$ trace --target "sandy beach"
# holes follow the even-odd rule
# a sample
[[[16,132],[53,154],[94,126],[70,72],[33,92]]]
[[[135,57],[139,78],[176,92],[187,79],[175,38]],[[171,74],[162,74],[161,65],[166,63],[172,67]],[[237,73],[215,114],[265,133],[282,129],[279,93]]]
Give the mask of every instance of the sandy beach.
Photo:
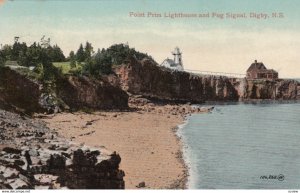
[[[151,106],[151,107],[143,108],[133,112],[94,112],[89,114],[81,112],[73,113],[63,113],[52,116],[48,116],[42,119],[47,122],[49,127],[56,130],[59,134],[76,142],[92,146],[103,146],[120,154],[122,159],[120,168],[125,171],[125,185],[126,189],[136,189],[140,182],[145,182],[145,188],[155,189],[178,188],[185,188],[187,177],[187,169],[182,159],[181,152],[181,143],[175,134],[176,126],[183,123],[187,107],[181,107],[169,105],[161,106]],[[175,113],[184,111],[185,113]]]

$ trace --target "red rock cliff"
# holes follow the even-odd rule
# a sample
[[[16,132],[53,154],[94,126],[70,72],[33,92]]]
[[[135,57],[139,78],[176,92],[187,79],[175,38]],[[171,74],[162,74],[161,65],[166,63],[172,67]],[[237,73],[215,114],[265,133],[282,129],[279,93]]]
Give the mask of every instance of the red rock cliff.
[[[238,95],[228,78],[224,77],[202,76],[204,77],[197,76],[190,73],[178,71],[172,71],[168,69],[160,67],[148,60],[138,61],[132,58],[131,58],[128,64],[121,66],[115,70],[120,80],[121,87],[125,90],[133,94],[142,95],[146,97],[150,97],[165,100],[200,103],[209,100],[215,100],[219,101],[230,100],[238,100]]]
[[[13,111],[24,112],[30,114],[36,112],[47,112],[52,113],[62,110],[66,107],[66,103],[71,109],[89,108],[97,110],[98,109],[123,109],[128,107],[128,95],[120,88],[112,84],[105,80],[99,80],[88,77],[78,77],[74,76],[62,77],[56,81],[56,88],[50,93],[45,92],[43,89],[43,84],[35,80],[31,80],[25,75],[21,74],[16,71],[9,68],[0,68],[0,108]]]
[[[294,80],[288,80],[280,79],[272,81],[268,80],[254,80],[240,79],[235,86],[239,93],[240,97],[241,100],[254,99],[270,99],[291,100],[299,100],[300,98],[300,83]]]
[[[76,109],[81,108],[86,108],[84,107],[95,109],[123,109],[128,108],[128,94],[118,87],[112,85],[108,82],[96,79],[83,76],[84,77],[69,76],[61,81],[60,79],[57,90],[57,95],[69,106]]]

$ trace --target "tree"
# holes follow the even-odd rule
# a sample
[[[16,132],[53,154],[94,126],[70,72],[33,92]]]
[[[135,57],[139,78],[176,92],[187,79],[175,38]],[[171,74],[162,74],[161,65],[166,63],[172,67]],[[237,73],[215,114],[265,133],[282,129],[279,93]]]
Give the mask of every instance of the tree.
[[[108,74],[112,73],[112,59],[110,55],[109,55],[105,52],[100,52],[100,50],[98,50],[98,51],[94,58],[95,64],[95,69],[94,71],[98,74]]]
[[[95,60],[95,66],[100,68],[99,69],[100,74],[111,74],[112,72],[112,60],[111,62],[112,58],[110,56],[104,55],[104,56],[100,58]]]
[[[85,56],[85,60],[91,57],[93,53],[93,48],[91,44],[92,43],[86,42],[85,49],[84,50]]]
[[[97,75],[97,72],[95,70],[95,61],[90,57],[89,56],[86,60],[86,63],[84,67],[85,68],[84,71],[89,74],[92,75]]]
[[[18,64],[24,66],[30,66],[28,65],[29,61],[27,55],[27,53],[23,51],[21,51],[18,58]]]
[[[10,60],[11,59],[12,51],[12,46],[10,45],[4,45],[2,48],[2,53],[5,59],[6,60]]]
[[[44,76],[44,72],[43,65],[42,64],[38,64],[34,69],[33,71],[39,76],[36,77],[40,80],[43,80]]]
[[[151,57],[144,53],[139,52],[125,44],[117,44],[113,45],[106,50],[103,51],[107,54],[107,55],[111,57],[111,60],[112,64],[117,65],[121,65],[128,56],[135,56],[136,59],[141,60],[145,58],[147,58],[151,59]]]
[[[21,49],[20,44],[19,42],[15,42],[13,45],[11,53],[11,60],[15,61],[18,60],[20,49]]]
[[[100,52],[100,49],[98,49],[98,50],[94,57],[87,58],[86,60],[86,64],[84,67],[84,72],[88,74],[97,77],[106,74],[110,74],[113,72],[112,69],[112,61],[111,63],[112,58],[105,52]]]
[[[42,50],[42,47],[38,44],[35,42],[29,47],[27,54],[27,56],[29,61],[27,65],[28,66],[35,66],[40,63],[41,63],[40,59]]]
[[[47,82],[52,84],[52,86],[55,85],[56,80],[59,79],[62,75],[61,69],[56,68],[53,64],[52,65],[51,59],[47,53],[47,52],[46,48],[42,48],[40,54],[39,60],[42,66],[41,69],[43,70],[42,73],[43,75],[42,80],[43,82]]]
[[[103,50],[98,49],[97,53],[92,57],[88,57],[85,59],[86,63],[84,67],[84,72],[94,76],[97,76],[105,74],[109,74],[113,73],[112,66],[113,65],[120,65],[130,56],[134,56],[136,59],[141,60],[145,58],[149,58],[149,59],[153,60],[151,57],[144,53],[141,53],[132,48],[125,44],[117,44],[113,45],[107,49],[101,49]],[[90,43],[87,42],[85,49],[85,53],[90,53],[87,51],[91,47]],[[87,57],[90,54],[86,54]]]
[[[49,46],[45,49],[47,49],[47,53],[49,56],[51,61],[54,62],[61,62],[65,61],[65,57],[61,49],[56,45],[52,46],[54,47]]]
[[[85,59],[85,53],[83,47],[83,46],[81,43],[80,46],[76,54],[76,58],[79,63],[80,61],[80,63],[85,61],[86,57]]]
[[[0,50],[0,67],[4,66],[5,62],[6,58],[5,60],[5,56],[2,50]]]
[[[21,52],[19,56],[19,61],[18,61],[20,65],[25,66],[37,66],[40,62],[41,64],[41,55],[42,49],[40,45],[36,44],[36,42],[35,42],[25,50],[27,51],[25,52]]]
[[[47,53],[46,49],[44,49],[46,48],[42,49],[39,60],[41,61],[44,77],[44,80],[52,80],[54,79],[53,72],[53,66],[51,62],[51,60]]]
[[[76,57],[74,51],[71,51],[69,55],[70,63],[70,67],[72,68],[76,68]]]

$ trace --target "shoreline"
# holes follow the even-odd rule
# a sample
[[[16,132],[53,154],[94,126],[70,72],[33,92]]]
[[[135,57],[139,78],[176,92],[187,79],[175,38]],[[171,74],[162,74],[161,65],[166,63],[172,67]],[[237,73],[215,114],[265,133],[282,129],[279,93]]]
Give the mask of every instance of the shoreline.
[[[177,126],[173,129],[175,136],[179,142],[179,144],[181,147],[180,152],[178,152],[180,156],[178,158],[182,163],[184,166],[186,170],[184,178],[181,179],[184,180],[184,189],[190,189],[192,173],[191,169],[191,165],[188,152],[188,147],[185,140],[184,139],[184,135],[183,137],[182,131],[188,123],[191,115],[187,116],[185,116],[183,122]]]
[[[174,183],[172,187],[172,184],[170,189],[188,189],[189,187],[188,185],[190,173],[189,166],[186,159],[184,157],[184,143],[182,139],[178,134],[178,130],[183,128],[180,128],[180,125],[182,125],[188,120],[183,120],[184,123],[177,126],[171,129],[174,133],[174,137],[175,135],[177,142],[178,140],[178,145],[180,146],[180,150],[177,152],[177,156],[176,157],[181,164],[183,165],[184,169],[183,176],[180,178],[175,182]]]
[[[138,110],[133,112],[109,112],[99,111],[89,114],[80,112],[74,113],[63,113],[52,116],[47,116],[43,119],[51,129],[55,130],[58,134],[78,143],[84,143],[91,146],[99,145],[116,152],[122,157],[120,168],[125,171],[125,189],[147,188],[148,189],[188,189],[189,168],[184,157],[184,144],[177,132],[180,126],[188,120],[187,116],[193,113],[201,113],[206,112],[204,109],[200,110],[196,108],[193,111],[191,105],[157,105],[151,104],[134,106],[132,103],[131,106],[138,107]],[[139,187],[139,184],[144,182],[145,186]]]

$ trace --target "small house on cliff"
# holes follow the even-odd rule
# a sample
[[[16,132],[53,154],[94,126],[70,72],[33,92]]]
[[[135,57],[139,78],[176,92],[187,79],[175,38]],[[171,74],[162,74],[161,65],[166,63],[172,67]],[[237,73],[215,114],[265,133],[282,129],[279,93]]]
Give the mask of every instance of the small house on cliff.
[[[174,60],[168,58],[163,61],[161,65],[161,66],[169,68],[173,70],[181,71],[185,70],[183,69],[182,58],[182,53],[181,53],[179,48],[177,46],[172,53],[174,57]]]
[[[278,79],[278,72],[272,69],[267,69],[263,63],[261,62],[257,62],[257,60],[255,60],[254,63],[251,64],[247,71],[246,77],[248,78],[246,79],[272,79],[270,80]]]

